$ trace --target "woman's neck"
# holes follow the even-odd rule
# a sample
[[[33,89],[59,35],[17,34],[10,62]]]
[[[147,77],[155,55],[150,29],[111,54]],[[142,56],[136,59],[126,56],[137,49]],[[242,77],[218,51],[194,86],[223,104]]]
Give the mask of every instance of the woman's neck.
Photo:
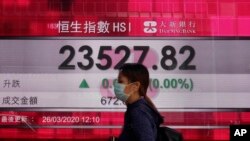
[[[140,93],[135,93],[131,95],[130,95],[126,103],[129,104],[131,104],[139,100],[141,97],[139,94]]]

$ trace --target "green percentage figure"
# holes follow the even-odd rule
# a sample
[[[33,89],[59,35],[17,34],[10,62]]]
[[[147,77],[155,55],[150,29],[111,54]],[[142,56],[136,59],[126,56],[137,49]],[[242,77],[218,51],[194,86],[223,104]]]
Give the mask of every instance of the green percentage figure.
[[[179,89],[192,91],[193,89],[193,82],[191,78],[190,79],[184,78],[175,78],[169,79],[167,78],[163,80],[163,85],[161,85],[159,79],[151,79],[151,86],[155,89],[163,88],[164,87],[166,89],[171,89],[169,88],[175,89]]]

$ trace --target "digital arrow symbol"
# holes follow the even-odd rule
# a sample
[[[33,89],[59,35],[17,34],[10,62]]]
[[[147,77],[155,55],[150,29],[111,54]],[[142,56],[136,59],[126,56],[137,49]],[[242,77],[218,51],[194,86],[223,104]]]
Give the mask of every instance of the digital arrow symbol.
[[[84,79],[83,79],[79,87],[80,88],[89,88],[89,86],[86,80]]]

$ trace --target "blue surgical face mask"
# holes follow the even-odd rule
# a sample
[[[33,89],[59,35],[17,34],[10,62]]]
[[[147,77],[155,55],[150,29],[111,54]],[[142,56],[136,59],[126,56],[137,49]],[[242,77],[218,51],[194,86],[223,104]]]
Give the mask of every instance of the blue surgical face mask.
[[[120,100],[124,102],[126,102],[129,97],[129,96],[127,93],[126,95],[124,91],[125,89],[125,88],[127,85],[119,83],[116,81],[114,84],[114,92],[117,98]]]

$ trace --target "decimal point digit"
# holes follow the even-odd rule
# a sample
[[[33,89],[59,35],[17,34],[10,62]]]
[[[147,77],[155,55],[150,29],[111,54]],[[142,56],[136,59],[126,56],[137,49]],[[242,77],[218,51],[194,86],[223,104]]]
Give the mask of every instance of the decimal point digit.
[[[153,65],[152,68],[153,70],[157,70],[158,68],[158,66],[157,65]]]

